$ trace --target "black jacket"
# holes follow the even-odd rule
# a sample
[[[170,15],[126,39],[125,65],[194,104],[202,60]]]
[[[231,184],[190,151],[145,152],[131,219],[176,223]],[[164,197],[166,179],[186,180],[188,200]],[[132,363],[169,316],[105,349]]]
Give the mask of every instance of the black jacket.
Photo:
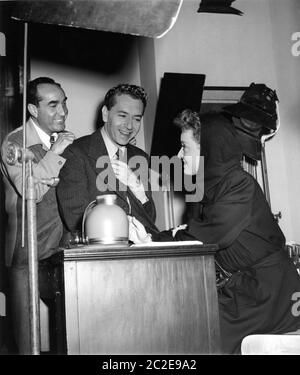
[[[237,140],[233,126],[222,115],[206,115],[202,120],[201,139],[201,152],[204,157],[204,198],[201,203],[201,207],[188,222],[188,228],[177,232],[174,240],[199,240],[207,244],[219,244],[219,250],[215,257],[219,265],[232,276],[223,287],[218,290],[222,345],[224,353],[239,353],[242,338],[250,334],[269,333],[284,333],[300,328],[300,316],[293,313],[292,307],[295,302],[295,293],[300,292],[300,277],[285,250],[285,238],[273,215],[262,191],[256,180],[241,168],[242,151]],[[167,231],[153,236],[156,241],[172,240],[171,233]]]
[[[100,183],[102,173],[106,167],[97,167],[97,162],[100,156],[108,155],[100,130],[96,130],[93,134],[79,138],[72,143],[65,151],[63,155],[67,160],[59,175],[60,181],[57,187],[57,194],[60,212],[62,217],[65,228],[69,231],[80,230],[84,212],[86,208],[91,201],[95,200],[97,196],[108,193],[105,191],[101,191],[97,188],[97,184]],[[155,225],[155,208],[150,189],[146,193],[148,200],[144,205],[137,199],[129,189],[126,191],[119,191],[115,186],[112,188],[108,187],[108,191],[115,191],[118,205],[124,209],[127,214],[131,214],[137,218],[147,229],[151,233],[158,231]],[[128,160],[134,156],[143,156],[148,160],[147,154],[140,149],[132,145],[127,145],[127,154]],[[115,176],[109,163],[107,168],[110,168],[110,175]],[[127,197],[128,197],[130,204],[129,208]],[[104,185],[107,185],[106,180]]]

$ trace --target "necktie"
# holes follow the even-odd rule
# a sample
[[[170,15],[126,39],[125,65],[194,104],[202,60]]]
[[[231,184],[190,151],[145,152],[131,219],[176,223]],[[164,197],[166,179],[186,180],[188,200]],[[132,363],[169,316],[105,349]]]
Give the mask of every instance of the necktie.
[[[128,206],[128,211],[131,216],[131,206],[130,201],[127,194],[127,186],[125,185],[117,178],[117,183],[116,187],[118,191],[122,191],[126,198],[126,199]],[[114,156],[114,160],[117,160],[124,161],[124,156],[125,152],[124,152],[119,148],[118,148]]]
[[[117,152],[115,154],[116,160],[121,160],[119,161],[126,163],[127,165],[127,152],[125,147],[125,149],[119,148],[118,148]]]
[[[50,137],[50,146],[51,144],[50,149],[52,146],[55,142],[55,137],[56,136],[52,135]]]

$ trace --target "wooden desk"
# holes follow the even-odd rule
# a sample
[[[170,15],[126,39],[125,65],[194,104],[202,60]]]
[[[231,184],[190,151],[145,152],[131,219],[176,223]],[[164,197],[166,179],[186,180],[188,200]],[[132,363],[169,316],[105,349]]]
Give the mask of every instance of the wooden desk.
[[[58,295],[62,296],[59,316],[63,317],[57,327],[59,333],[65,337],[65,347],[60,350],[69,354],[196,354],[219,353],[219,321],[214,261],[214,254],[217,249],[217,245],[196,245],[174,242],[171,247],[161,243],[154,246],[124,247],[84,246],[72,249],[62,249],[53,259],[60,284]]]

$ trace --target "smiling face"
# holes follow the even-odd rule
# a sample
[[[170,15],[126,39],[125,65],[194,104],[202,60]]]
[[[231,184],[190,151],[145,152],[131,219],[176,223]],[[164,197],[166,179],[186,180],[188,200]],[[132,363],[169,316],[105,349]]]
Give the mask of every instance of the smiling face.
[[[186,130],[183,130],[181,134],[181,144],[182,146],[177,156],[183,161],[184,167],[184,174],[189,175],[195,175],[198,171],[200,160],[200,150],[201,148],[199,142],[194,138],[193,131],[190,129]]]
[[[112,141],[119,145],[123,146],[128,144],[130,140],[134,138],[138,132],[140,128],[142,116],[143,116],[144,106],[140,99],[135,99],[128,95],[123,94],[115,96],[115,104],[109,109],[105,106],[103,107],[102,112],[102,117],[105,124],[104,126],[107,133],[110,137]]]
[[[38,126],[48,134],[50,135],[55,132],[62,132],[65,128],[65,121],[67,117],[68,111],[66,103],[67,99],[63,90],[58,86],[54,84],[39,84],[37,89],[39,101],[37,105],[32,104],[28,104],[28,109],[31,115],[36,121]]]

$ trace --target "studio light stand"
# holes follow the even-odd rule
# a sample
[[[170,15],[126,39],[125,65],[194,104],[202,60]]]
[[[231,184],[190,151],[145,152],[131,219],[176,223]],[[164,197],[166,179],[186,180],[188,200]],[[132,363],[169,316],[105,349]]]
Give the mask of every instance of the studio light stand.
[[[26,105],[27,97],[26,93],[27,81],[27,50],[28,28],[28,24],[24,23],[24,63],[23,86],[23,145],[22,149],[16,144],[10,143],[7,150],[6,160],[9,165],[15,165],[17,162],[22,163],[22,248],[25,248],[25,208],[27,208],[27,238],[28,260],[29,294],[29,307],[30,329],[30,351],[32,355],[40,355],[40,319],[39,298],[38,275],[37,235],[36,222],[36,198],[35,181],[32,170],[32,166],[34,155],[30,150],[26,148]]]

